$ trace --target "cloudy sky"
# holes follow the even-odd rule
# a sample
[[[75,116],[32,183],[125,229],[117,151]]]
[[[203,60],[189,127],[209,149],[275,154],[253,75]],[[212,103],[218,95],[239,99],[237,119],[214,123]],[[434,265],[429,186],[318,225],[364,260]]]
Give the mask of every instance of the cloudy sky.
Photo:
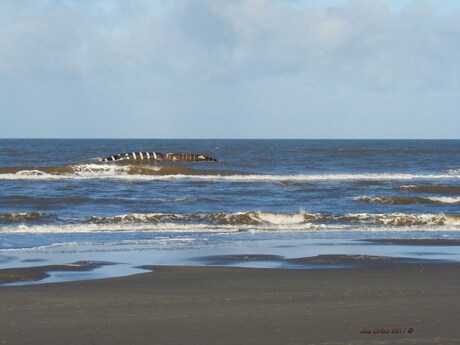
[[[460,1],[376,0],[111,0],[1,0],[0,5],[0,137],[143,138],[460,138]]]

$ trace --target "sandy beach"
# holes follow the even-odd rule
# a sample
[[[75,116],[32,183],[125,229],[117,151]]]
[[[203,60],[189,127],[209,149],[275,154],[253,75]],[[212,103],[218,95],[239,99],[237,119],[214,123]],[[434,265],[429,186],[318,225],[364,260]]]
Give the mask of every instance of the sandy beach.
[[[460,343],[458,327],[460,323],[460,264],[409,264],[392,260],[386,264],[373,264],[344,269],[257,269],[226,267],[148,266],[149,272],[126,277],[23,286],[0,286],[0,343],[5,344],[456,344]],[[8,272],[11,281],[15,274],[14,269]],[[344,257],[337,257],[338,262],[344,262]],[[360,262],[374,259],[361,258]],[[18,276],[25,274],[18,269]]]

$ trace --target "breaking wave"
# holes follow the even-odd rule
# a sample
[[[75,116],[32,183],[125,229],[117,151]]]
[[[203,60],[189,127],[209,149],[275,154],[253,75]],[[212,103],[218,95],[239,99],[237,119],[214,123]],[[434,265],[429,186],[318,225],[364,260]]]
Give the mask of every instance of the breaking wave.
[[[230,213],[222,212],[215,212],[204,214],[165,214],[161,213],[139,214],[130,214],[107,217],[92,217],[86,220],[85,223],[102,224],[139,223],[157,224],[164,223],[188,223],[218,225],[274,225],[282,225],[303,224],[320,216],[319,215],[300,213],[296,214],[282,213],[268,213],[256,211]]]
[[[449,225],[453,226],[460,225],[460,215],[428,214],[405,214],[401,213],[379,214],[372,214],[365,213],[361,214],[351,214],[340,217],[351,222],[367,223],[371,223],[379,225],[402,226],[445,225]]]
[[[460,186],[454,186],[434,185],[404,185],[406,186],[401,186],[397,189],[407,192],[412,192],[431,193],[452,194],[459,194],[460,192]]]
[[[460,172],[455,173],[431,174],[387,173],[325,174],[303,174],[281,175],[249,174],[245,174],[224,170],[209,170],[195,169],[182,166],[133,165],[86,164],[80,165],[56,167],[36,167],[32,168],[14,167],[0,168],[0,179],[16,180],[21,179],[99,179],[155,180],[186,179],[205,180],[209,181],[220,180],[242,182],[260,181],[291,182],[323,181],[334,180],[366,181],[366,185],[375,182],[389,180],[460,179]]]
[[[0,214],[0,222],[9,223],[23,222],[36,220],[46,218],[47,216],[43,214],[38,212],[22,213],[15,213],[14,212],[10,213]]]
[[[359,196],[351,198],[356,201],[368,203],[375,203],[397,205],[425,204],[456,204],[460,203],[460,197],[442,197],[438,196],[428,197],[410,197],[388,196]]]
[[[120,178],[134,176],[158,176],[183,175],[225,175],[230,172],[211,170],[201,170],[189,168],[181,166],[167,166],[145,165],[119,165],[97,164],[83,164],[81,165],[74,165],[55,167],[36,167],[32,168],[16,167],[12,167],[0,168],[0,179],[58,179],[81,178]]]
[[[46,224],[40,225],[22,224],[15,226],[0,226],[0,232],[47,233],[52,232],[61,233],[84,232],[144,231],[167,232],[220,232],[258,231],[285,232],[340,231],[378,231],[413,229],[426,231],[449,230],[460,230],[460,215],[428,214],[405,214],[401,213],[373,214],[365,213],[355,214],[333,215],[316,213],[312,214],[302,212],[296,213],[275,213],[256,211],[230,213],[220,212],[201,214],[168,214],[158,213],[136,214],[128,214],[104,217],[91,217],[76,223],[66,224]]]
[[[449,174],[456,175],[460,174],[460,169],[449,169],[445,171]]]

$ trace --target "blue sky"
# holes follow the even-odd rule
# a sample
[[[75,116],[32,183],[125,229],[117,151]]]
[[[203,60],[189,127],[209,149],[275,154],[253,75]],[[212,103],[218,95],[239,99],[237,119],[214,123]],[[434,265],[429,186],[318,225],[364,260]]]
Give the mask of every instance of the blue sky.
[[[85,0],[56,0],[30,1],[2,0],[0,7],[0,137],[119,138],[452,138],[459,138],[460,116],[460,1],[374,0],[207,0],[147,0],[143,1]]]

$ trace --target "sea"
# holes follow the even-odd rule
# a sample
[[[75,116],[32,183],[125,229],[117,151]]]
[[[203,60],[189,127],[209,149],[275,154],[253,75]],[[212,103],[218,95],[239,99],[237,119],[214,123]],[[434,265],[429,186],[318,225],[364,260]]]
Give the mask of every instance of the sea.
[[[214,263],[209,258],[225,256],[236,259],[225,261],[225,265],[244,267],[293,268],[274,257],[294,258],[336,254],[401,257],[416,260],[460,261],[460,246],[414,246],[375,240],[390,239],[460,239],[460,140],[303,140],[139,139],[0,139],[0,268],[23,267],[84,262],[112,263],[87,272],[55,272],[42,282],[90,279],[127,275],[142,272],[141,265],[206,265]],[[149,159],[112,162],[102,162],[103,158],[126,152],[190,153],[215,157],[218,162],[175,162]]]

